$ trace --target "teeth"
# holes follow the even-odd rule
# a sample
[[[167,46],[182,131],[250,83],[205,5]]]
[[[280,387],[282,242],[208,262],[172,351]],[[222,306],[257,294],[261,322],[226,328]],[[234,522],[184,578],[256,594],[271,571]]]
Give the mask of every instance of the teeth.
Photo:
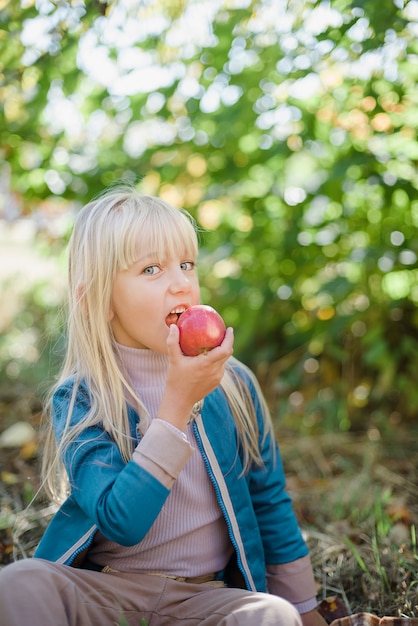
[[[178,314],[178,315],[183,313],[186,309],[186,307],[182,306],[183,307],[178,307],[174,309],[169,313],[171,314]]]

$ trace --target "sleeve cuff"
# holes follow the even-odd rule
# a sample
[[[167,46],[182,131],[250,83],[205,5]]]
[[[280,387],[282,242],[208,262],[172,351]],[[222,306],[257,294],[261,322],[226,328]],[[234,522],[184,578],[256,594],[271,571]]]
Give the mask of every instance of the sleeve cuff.
[[[306,612],[316,607],[316,599],[314,606],[305,610],[305,602],[311,604],[312,598],[316,598],[317,590],[309,555],[307,555],[289,563],[279,564],[267,564],[267,581],[268,591],[289,601],[298,608],[303,607],[299,612]]]
[[[314,610],[317,608],[318,604],[316,596],[315,597],[308,600],[304,602],[298,603],[294,603],[295,608],[297,609],[300,614],[303,614]]]
[[[168,489],[171,489],[176,479],[186,463],[193,453],[194,449],[183,432],[163,420],[158,419],[154,419],[133,453],[133,461],[151,474]]]

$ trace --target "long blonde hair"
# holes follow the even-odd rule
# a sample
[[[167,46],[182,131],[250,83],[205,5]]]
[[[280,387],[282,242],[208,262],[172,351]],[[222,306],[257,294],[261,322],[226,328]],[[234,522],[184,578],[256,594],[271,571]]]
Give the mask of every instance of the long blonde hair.
[[[127,396],[141,417],[141,430],[145,430],[148,424],[145,407],[131,385],[118,358],[109,318],[112,288],[117,269],[127,269],[136,259],[139,239],[163,256],[185,250],[196,259],[198,251],[197,227],[194,221],[185,211],[174,208],[160,199],[140,194],[132,187],[118,186],[111,188],[84,207],[77,215],[69,244],[69,306],[67,350],[59,378],[51,390],[46,406],[47,430],[42,465],[45,489],[54,500],[60,501],[68,490],[68,480],[62,462],[63,453],[71,440],[86,428],[100,422],[119,447],[122,457],[127,461],[131,458],[133,447],[128,421]],[[254,462],[260,465],[259,431],[254,406],[247,388],[237,370],[243,367],[257,389],[257,382],[251,372],[232,358],[221,383],[235,419],[243,453],[245,471]],[[52,398],[56,390],[68,379],[74,380],[73,393],[66,425],[57,444],[52,428]],[[91,400],[91,407],[84,419],[75,425],[71,425],[71,417],[77,391],[82,381],[87,385]],[[273,433],[269,414],[263,395],[259,393],[264,419],[262,438]]]

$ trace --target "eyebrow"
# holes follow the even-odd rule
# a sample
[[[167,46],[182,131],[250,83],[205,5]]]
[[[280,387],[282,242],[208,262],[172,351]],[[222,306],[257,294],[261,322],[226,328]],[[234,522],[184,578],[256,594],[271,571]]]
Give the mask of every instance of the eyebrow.
[[[133,261],[133,265],[135,265],[146,262],[148,260],[150,261],[158,258],[158,256],[156,252],[150,252],[145,254]]]
[[[163,263],[167,261],[167,256],[161,258],[156,251],[146,253],[132,262],[132,265],[135,266],[145,263],[149,262],[151,263],[155,262],[159,262]],[[185,250],[184,255],[185,258],[189,256]],[[196,257],[197,259],[197,254]]]

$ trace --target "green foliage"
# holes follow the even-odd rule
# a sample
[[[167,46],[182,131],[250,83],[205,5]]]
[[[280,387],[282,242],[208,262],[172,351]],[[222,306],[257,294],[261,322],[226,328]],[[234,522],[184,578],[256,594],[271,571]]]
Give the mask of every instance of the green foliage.
[[[45,284],[38,284],[24,294],[19,303],[20,311],[15,318],[12,325],[7,331],[0,334],[0,395],[5,394],[6,390],[15,388],[17,394],[22,393],[22,387],[32,388],[35,396],[41,398],[48,392],[51,381],[56,373],[64,351],[63,320],[63,312],[61,307],[50,301],[49,294],[49,286]]]
[[[115,179],[141,180],[140,188],[189,209],[203,227],[201,269],[204,300],[215,306],[236,329],[236,354],[257,371],[276,418],[284,425],[306,431],[375,427],[381,429],[415,418],[418,402],[414,373],[418,356],[417,269],[418,234],[416,110],[418,91],[416,2],[339,0],[333,3],[290,1],[286,8],[261,0],[241,9],[220,7],[198,29],[192,2],[154,3],[147,7],[123,8],[125,3],[27,3],[24,9],[6,1],[0,26],[0,148],[4,161],[1,174],[11,189],[3,191],[3,213],[7,218],[10,193],[22,215],[33,213],[46,217],[66,209],[68,202],[82,203]],[[30,28],[44,26],[44,36],[30,40]],[[100,47],[101,56],[88,63],[95,53],[91,41]]]

